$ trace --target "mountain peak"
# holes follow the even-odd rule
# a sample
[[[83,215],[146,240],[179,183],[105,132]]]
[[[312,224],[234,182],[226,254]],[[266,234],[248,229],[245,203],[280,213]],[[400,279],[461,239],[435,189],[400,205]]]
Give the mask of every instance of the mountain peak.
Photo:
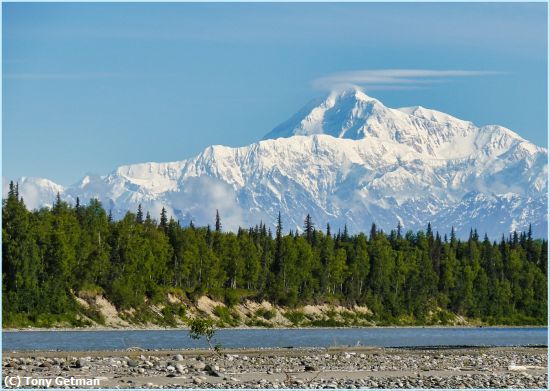
[[[324,134],[334,137],[356,140],[375,138],[382,141],[400,144],[413,148],[417,152],[437,159],[460,158],[473,153],[487,143],[487,139],[495,139],[494,145],[487,147],[485,153],[492,153],[505,147],[511,143],[523,141],[518,135],[511,131],[506,132],[506,137],[502,136],[503,132],[495,127],[476,127],[472,122],[463,120],[446,113],[420,106],[406,107],[394,109],[387,107],[380,101],[367,95],[361,87],[349,86],[334,90],[324,98],[310,102],[288,120],[275,128],[263,138],[268,139],[285,138],[298,135],[305,136]]]
[[[335,89],[323,98],[311,101],[288,120],[278,126],[265,136],[264,139],[272,139],[297,135],[307,136],[317,134],[325,134],[340,138],[360,139],[364,137],[360,130],[364,120],[372,114],[377,113],[382,114],[387,108],[378,100],[369,96],[359,86],[349,86],[345,88]]]
[[[329,94],[327,99],[349,98],[353,98],[357,100],[366,102],[371,101],[375,101],[380,102],[374,98],[367,95],[362,87],[353,85],[344,87],[333,89]]]

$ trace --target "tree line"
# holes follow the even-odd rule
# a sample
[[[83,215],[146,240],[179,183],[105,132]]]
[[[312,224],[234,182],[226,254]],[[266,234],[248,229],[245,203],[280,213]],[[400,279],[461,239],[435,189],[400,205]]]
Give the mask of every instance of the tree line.
[[[182,226],[163,210],[157,221],[139,207],[136,213],[128,212],[121,220],[115,221],[98,200],[92,199],[88,205],[69,205],[58,197],[52,207],[29,211],[18,193],[17,185],[10,183],[9,194],[2,204],[3,326],[14,324],[34,324],[43,317],[66,319],[82,311],[75,298],[81,291],[101,293],[119,309],[139,308],[147,303],[166,302],[167,292],[177,292],[191,300],[205,294],[224,300],[231,306],[244,298],[269,301],[283,306],[294,307],[306,304],[333,303],[351,306],[367,305],[373,313],[373,319],[389,323],[398,323],[400,319],[411,319],[419,324],[436,314],[443,318],[456,314],[494,324],[546,324],[547,315],[547,240],[533,238],[530,232],[514,233],[492,242],[486,235],[482,239],[474,229],[467,240],[459,240],[454,233],[442,236],[428,225],[425,231],[403,232],[401,225],[387,234],[373,224],[369,233],[349,234],[347,228],[333,232],[330,226],[317,228],[309,215],[305,218],[303,230],[285,232],[279,215],[274,233],[263,223],[235,232],[223,232],[221,217],[216,210],[214,227]]]

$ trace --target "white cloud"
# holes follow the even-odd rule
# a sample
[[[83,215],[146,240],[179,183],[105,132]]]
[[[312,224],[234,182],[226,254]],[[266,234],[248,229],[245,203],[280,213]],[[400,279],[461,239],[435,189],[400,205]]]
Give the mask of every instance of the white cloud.
[[[247,218],[247,212],[240,207],[237,197],[237,192],[227,183],[219,179],[206,176],[186,178],[185,184],[181,192],[172,193],[168,195],[168,202],[174,209],[178,209],[190,215],[197,226],[205,226],[209,224],[213,226],[215,219],[215,211],[218,210],[222,220],[222,225],[224,230],[237,231],[239,226],[246,226],[246,222],[252,220]]]
[[[425,84],[443,82],[450,78],[479,76],[495,74],[499,72],[485,71],[447,70],[404,69],[379,69],[377,70],[361,70],[341,72],[325,76],[317,79],[313,81],[313,86],[318,89],[322,90],[348,87],[353,85],[368,86],[372,89],[416,89]]]

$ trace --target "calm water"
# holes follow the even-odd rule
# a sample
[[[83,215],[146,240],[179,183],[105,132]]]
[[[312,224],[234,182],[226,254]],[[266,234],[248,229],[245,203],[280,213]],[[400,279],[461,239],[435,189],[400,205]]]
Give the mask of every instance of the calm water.
[[[354,345],[386,347],[443,346],[502,346],[525,345],[547,345],[547,328],[348,328],[344,329],[332,328],[321,328],[317,329],[264,329],[242,330],[219,330],[216,335],[216,342],[221,343],[224,348],[295,347],[322,347]],[[186,330],[155,330],[117,331],[42,331],[2,332],[2,347],[4,351],[19,350],[94,350],[125,349],[131,347],[138,347],[150,349],[197,348],[207,347],[205,342],[191,339]]]

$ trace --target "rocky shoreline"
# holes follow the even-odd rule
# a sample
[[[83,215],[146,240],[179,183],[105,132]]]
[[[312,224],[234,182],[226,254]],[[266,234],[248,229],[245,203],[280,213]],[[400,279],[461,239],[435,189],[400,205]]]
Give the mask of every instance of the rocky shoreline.
[[[27,379],[26,388],[46,388],[44,381],[31,384],[29,379],[51,379],[56,388],[278,388],[511,388],[546,389],[548,384],[547,367],[547,347],[493,347],[489,348],[437,348],[415,349],[387,348],[291,349],[229,350],[219,354],[197,350],[175,351],[160,351],[60,352],[35,352],[3,353],[3,379]],[[99,386],[83,385],[85,379],[98,379]],[[72,383],[68,383],[60,387],[60,380],[73,379]]]

